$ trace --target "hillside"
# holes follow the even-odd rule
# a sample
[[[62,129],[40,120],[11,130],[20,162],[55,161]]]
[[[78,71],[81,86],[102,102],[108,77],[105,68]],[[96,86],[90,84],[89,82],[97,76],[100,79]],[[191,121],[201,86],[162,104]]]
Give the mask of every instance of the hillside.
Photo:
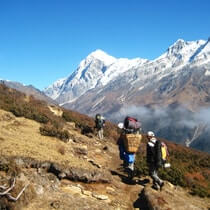
[[[145,140],[142,142],[136,164],[136,169],[137,173],[133,182],[129,182],[125,174],[120,166],[121,162],[118,156],[118,149],[115,142],[118,136],[116,127],[107,122],[108,130],[104,141],[99,140],[89,128],[93,128],[93,119],[78,113],[63,110],[59,107],[52,106],[39,102],[5,86],[0,86],[1,99],[0,104],[0,146],[1,150],[0,163],[0,178],[1,193],[5,186],[10,184],[12,177],[16,176],[16,183],[11,192],[11,196],[16,196],[24,186],[27,186],[23,193],[16,202],[10,202],[6,196],[0,196],[0,205],[1,209],[26,209],[30,210],[41,209],[45,210],[52,209],[139,209],[182,209],[187,206],[191,209],[208,209],[210,205],[209,154],[198,152],[168,142],[168,146],[171,154],[170,160],[172,165],[177,169],[174,174],[174,169],[161,173],[164,178],[170,180],[166,185],[162,191],[158,193],[150,188],[151,184],[151,180],[147,175],[144,159],[145,146]],[[55,137],[45,135],[47,134],[52,135],[52,133],[46,133],[42,136],[40,127],[44,124],[55,130],[56,125],[51,125],[51,121],[55,121],[63,126],[56,129]],[[64,130],[68,132],[67,138],[56,134]],[[181,176],[184,171],[185,176]],[[22,110],[16,111],[22,107]],[[15,102],[19,99],[18,103]]]
[[[44,93],[33,86],[31,85],[24,85],[18,82],[4,80],[0,80],[0,84],[2,84],[6,85],[6,86],[17,90],[26,94],[27,95],[32,95],[36,98],[40,100],[42,100],[47,102],[51,104],[57,104],[57,102],[53,100],[49,97],[44,94]]]

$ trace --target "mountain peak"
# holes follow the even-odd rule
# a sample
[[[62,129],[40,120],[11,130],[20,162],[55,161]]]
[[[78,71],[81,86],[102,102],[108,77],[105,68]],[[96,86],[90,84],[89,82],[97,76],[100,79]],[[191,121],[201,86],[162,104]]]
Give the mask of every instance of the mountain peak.
[[[87,56],[87,58],[94,58],[102,61],[106,64],[104,65],[109,65],[113,63],[116,59],[117,58],[113,58],[115,57],[109,55],[105,52],[99,49],[98,49],[94,51]]]
[[[185,43],[185,40],[181,39],[179,39],[173,44],[178,44]]]
[[[100,49],[97,49],[91,53],[89,54],[93,56],[102,55],[107,55],[107,53]]]
[[[175,54],[179,52],[179,51],[185,47],[186,43],[183,39],[178,39],[177,41],[168,48],[168,53],[171,54]]]

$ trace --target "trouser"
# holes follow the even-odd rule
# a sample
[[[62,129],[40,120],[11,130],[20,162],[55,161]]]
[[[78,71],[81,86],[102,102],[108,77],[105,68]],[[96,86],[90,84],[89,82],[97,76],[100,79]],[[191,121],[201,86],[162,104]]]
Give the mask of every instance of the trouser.
[[[153,185],[157,187],[162,186],[160,185],[164,182],[158,177],[158,168],[153,165],[150,165],[149,168],[149,173],[151,177],[153,180]]]
[[[134,177],[134,161],[133,163],[129,163],[128,166],[128,178],[131,179]]]
[[[103,128],[99,129],[98,130],[98,135],[99,139],[103,139]]]
[[[126,153],[126,152],[123,145],[119,145],[120,155],[120,159],[123,160],[123,165],[124,169],[128,174],[128,178],[131,179],[133,178],[134,174],[134,166],[135,158],[135,154],[130,154]]]
[[[128,163],[128,168],[132,171],[134,171],[134,162],[132,163]]]

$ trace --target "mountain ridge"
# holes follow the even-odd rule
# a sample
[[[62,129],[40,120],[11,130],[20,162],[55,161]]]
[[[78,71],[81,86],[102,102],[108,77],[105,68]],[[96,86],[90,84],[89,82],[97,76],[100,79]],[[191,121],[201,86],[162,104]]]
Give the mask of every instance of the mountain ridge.
[[[149,74],[156,73],[149,70],[150,67],[154,68],[156,72],[163,72],[164,74],[164,69],[171,67],[175,68],[180,66],[183,62],[186,62],[182,65],[186,65],[190,62],[195,61],[196,56],[193,52],[197,51],[205,42],[208,46],[208,41],[201,40],[197,41],[186,42],[180,39],[170,46],[166,52],[157,58],[153,60],[141,59],[142,58],[131,59],[121,58],[117,59],[113,57],[112,58],[108,65],[106,64],[108,63],[106,58],[107,54],[101,50],[97,50],[93,52],[81,61],[76,71],[71,74],[71,75],[62,81],[64,82],[60,85],[63,87],[60,92],[60,95],[69,94],[68,91],[70,91],[80,82],[77,80],[85,80],[86,85],[89,81],[90,85],[84,86],[82,82],[83,87],[83,91],[71,95],[71,100],[82,95],[87,91],[98,86],[100,84],[105,85],[120,74],[121,74],[134,68],[148,68],[148,70],[144,72]],[[59,94],[53,98],[59,100],[63,104],[67,102],[63,98],[59,99]],[[49,96],[53,96],[49,91],[50,87],[43,91]],[[72,92],[77,92],[74,89]],[[65,82],[65,89],[63,86]],[[95,77],[92,75],[95,74]],[[161,68],[161,70],[157,71]],[[95,63],[95,65],[92,64]],[[155,64],[155,66],[152,65]],[[68,84],[71,83],[71,85]]]

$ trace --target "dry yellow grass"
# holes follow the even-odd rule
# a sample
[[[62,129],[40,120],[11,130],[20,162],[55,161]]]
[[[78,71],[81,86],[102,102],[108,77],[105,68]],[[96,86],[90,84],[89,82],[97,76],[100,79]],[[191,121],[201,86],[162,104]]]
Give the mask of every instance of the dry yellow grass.
[[[12,156],[29,157],[39,161],[50,161],[71,166],[87,168],[91,168],[91,165],[87,163],[87,161],[80,159],[72,154],[71,145],[70,143],[65,143],[55,138],[44,136],[41,135],[39,131],[40,124],[34,121],[28,119],[22,118],[17,118],[12,114],[6,111],[0,110],[0,154],[4,156]],[[58,148],[63,148],[65,151],[65,153],[61,153]]]

